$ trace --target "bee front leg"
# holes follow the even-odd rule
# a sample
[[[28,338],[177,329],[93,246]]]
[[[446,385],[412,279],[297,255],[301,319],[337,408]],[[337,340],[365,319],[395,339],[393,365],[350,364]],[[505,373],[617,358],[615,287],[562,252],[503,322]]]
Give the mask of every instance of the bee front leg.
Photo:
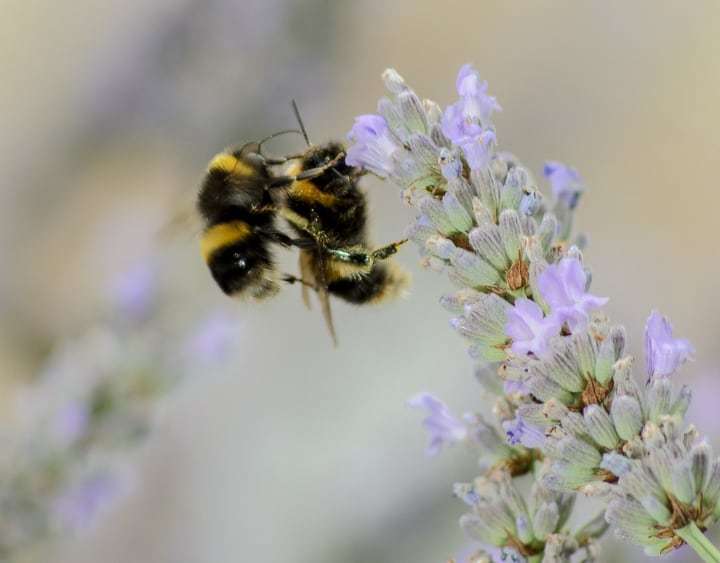
[[[372,259],[377,261],[386,259],[398,252],[399,248],[409,240],[404,238],[403,240],[392,243],[384,247],[378,249],[372,252],[371,255]]]

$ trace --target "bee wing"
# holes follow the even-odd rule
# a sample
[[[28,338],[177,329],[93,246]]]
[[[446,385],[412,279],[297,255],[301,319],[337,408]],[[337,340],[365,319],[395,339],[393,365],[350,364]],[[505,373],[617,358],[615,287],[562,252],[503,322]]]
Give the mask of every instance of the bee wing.
[[[193,236],[198,235],[203,231],[202,222],[197,212],[191,207],[187,207],[179,210],[169,217],[167,221],[159,227],[156,233],[157,238],[163,240],[167,240],[190,234]]]
[[[306,283],[302,283],[301,294],[303,301],[308,309],[311,309],[310,290],[311,286],[317,288],[318,284],[316,279],[315,272],[312,266],[312,262],[314,250],[301,249],[299,253],[299,261],[300,277]]]
[[[303,284],[302,289],[302,298],[308,308],[311,306],[310,295],[310,285],[315,287],[323,316],[334,346],[338,347],[338,342],[332,318],[327,283],[325,279],[318,280],[317,269],[314,262],[318,259],[319,248],[313,249],[301,249],[300,253],[299,266],[302,279],[311,285]]]
[[[332,318],[329,299],[329,294],[326,288],[320,287],[317,292],[325,322],[333,342],[334,347],[338,347],[338,342]]]

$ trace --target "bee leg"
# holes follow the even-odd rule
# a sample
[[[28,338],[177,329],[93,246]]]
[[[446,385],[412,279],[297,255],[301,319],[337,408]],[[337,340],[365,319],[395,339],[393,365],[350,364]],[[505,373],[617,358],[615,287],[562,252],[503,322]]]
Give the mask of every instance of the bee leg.
[[[384,247],[377,249],[371,253],[372,260],[383,260],[388,258],[398,252],[400,246],[408,242],[408,239],[403,239],[403,240],[392,243]]]
[[[284,281],[291,284],[298,283],[302,284],[303,288],[303,296],[305,301],[307,288],[309,288],[316,292],[320,302],[323,316],[331,338],[333,343],[334,347],[338,347],[338,341],[332,317],[326,283],[323,279],[323,286],[318,286],[303,279],[290,274],[285,274],[280,278]],[[310,303],[308,298],[305,302],[309,309]],[[324,276],[324,265],[323,267],[323,278]]]
[[[400,246],[407,242],[408,238],[390,244],[384,247],[375,250],[371,252],[365,251],[361,249],[341,249],[325,248],[326,252],[341,261],[361,265],[366,265],[378,261],[386,259],[398,252]]]
[[[309,219],[285,207],[273,207],[267,206],[262,209],[271,209],[275,212],[283,217],[291,224],[299,230],[304,231],[311,237],[308,239],[293,239],[293,245],[303,248],[314,246],[326,246],[327,242],[327,237],[321,227],[321,223],[319,218],[314,210],[310,211],[311,216]]]
[[[260,230],[259,228],[257,231],[258,234],[265,237],[271,241],[279,244],[286,247],[294,246],[293,239],[284,233],[280,231],[268,228]]]
[[[333,160],[322,166],[306,170],[295,177],[295,180],[304,180],[314,178],[321,175],[340,161],[345,156],[344,152],[340,152]]]
[[[308,248],[313,248],[317,246],[317,242],[312,238],[292,238],[285,234],[284,232],[265,228],[257,231],[260,235],[269,239],[273,242],[277,243],[285,247]]]
[[[324,248],[325,252],[343,262],[355,264],[360,266],[364,266],[368,264],[372,261],[372,255],[369,253],[362,250],[336,249],[334,248]]]
[[[316,285],[291,274],[283,274],[280,279],[285,282],[290,284],[299,283],[314,290],[314,291],[318,291],[318,287]]]
[[[317,177],[321,175],[340,161],[345,156],[344,152],[340,152],[333,160],[322,166],[306,170],[295,176],[280,176],[273,178],[267,186],[269,188],[279,187],[290,184],[296,181],[301,181]]]

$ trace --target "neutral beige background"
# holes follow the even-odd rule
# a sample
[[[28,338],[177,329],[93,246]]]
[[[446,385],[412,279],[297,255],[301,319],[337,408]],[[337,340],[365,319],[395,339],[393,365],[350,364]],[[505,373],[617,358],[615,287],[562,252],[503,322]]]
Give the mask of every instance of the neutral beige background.
[[[454,80],[460,64],[473,62],[505,110],[495,119],[501,148],[515,152],[539,177],[543,159],[558,159],[579,168],[590,189],[582,201],[575,225],[591,237],[586,257],[594,272],[594,292],[611,297],[607,312],[626,327],[642,370],[642,327],[653,306],[670,316],[678,335],[692,339],[698,356],[681,377],[694,385],[698,408],[691,417],[717,446],[718,300],[717,212],[720,208],[717,149],[720,126],[720,4],[713,2],[436,2],[408,0],[355,2],[188,0],[46,3],[6,0],[0,25],[0,269],[0,367],[6,403],[18,383],[32,377],[52,343],[82,331],[102,312],[113,279],[141,260],[157,263],[167,304],[190,316],[217,308],[232,312],[239,325],[233,363],[201,374],[165,404],[157,431],[139,455],[136,491],[102,519],[87,539],[57,541],[37,552],[37,560],[57,562],[311,562],[441,562],[465,545],[455,522],[464,507],[450,497],[451,482],[472,477],[475,462],[458,447],[433,460],[423,457],[426,436],[404,401],[418,390],[432,390],[460,412],[476,408],[478,391],[461,340],[452,333],[436,299],[449,288],[443,277],[417,270],[415,249],[405,249],[399,260],[415,270],[414,290],[406,301],[371,311],[334,304],[341,348],[332,350],[318,311],[306,312],[293,288],[262,308],[228,301],[212,286],[191,237],[158,240],[157,229],[190,200],[206,161],[221,147],[294,125],[289,101],[296,97],[313,140],[344,136],[356,114],[371,112],[383,90],[379,73],[394,65],[421,95],[445,104],[455,101]],[[390,186],[368,182],[377,242],[397,240],[410,216]],[[602,560],[638,560],[638,550],[608,547]]]

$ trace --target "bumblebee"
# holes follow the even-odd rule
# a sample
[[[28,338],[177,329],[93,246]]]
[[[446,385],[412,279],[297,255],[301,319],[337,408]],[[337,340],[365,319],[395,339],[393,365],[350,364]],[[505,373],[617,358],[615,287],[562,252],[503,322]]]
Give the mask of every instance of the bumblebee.
[[[198,195],[196,207],[205,224],[200,243],[201,252],[216,283],[227,295],[254,300],[261,300],[276,294],[279,290],[281,277],[276,270],[270,245],[275,243],[289,247],[294,243],[287,235],[276,229],[274,224],[276,216],[267,187],[271,180],[268,166],[274,162],[263,157],[260,152],[262,142],[250,142],[238,149],[226,151],[215,156],[209,165]]]
[[[288,158],[272,159],[261,155],[261,144],[280,134],[299,131],[288,130],[279,132],[259,142],[250,142],[237,149],[229,149],[215,156],[209,164],[197,198],[196,207],[205,224],[200,243],[201,252],[214,279],[223,292],[230,296],[258,301],[276,295],[280,288],[280,282],[304,282],[294,276],[276,271],[271,245],[276,244],[286,247],[307,245],[315,246],[313,239],[293,239],[275,227],[276,209],[269,189],[272,179],[270,167],[287,162]],[[322,170],[308,170],[300,179],[322,172]]]
[[[227,295],[258,301],[278,294],[282,282],[302,284],[302,297],[306,304],[310,304],[310,288],[317,293],[326,323],[335,345],[337,341],[329,304],[330,294],[357,305],[377,302],[396,296],[407,286],[408,276],[405,271],[383,261],[396,253],[406,239],[372,251],[366,232],[367,212],[365,194],[357,187],[361,172],[345,162],[343,145],[333,142],[318,146],[310,145],[294,101],[295,114],[309,148],[302,154],[275,159],[262,156],[261,146],[266,140],[248,143],[237,149],[229,149],[213,158],[209,165],[198,195],[196,207],[205,224],[200,244],[202,254],[216,283]],[[299,248],[300,277],[279,273],[274,265],[273,245]],[[275,226],[277,215],[283,216],[297,237],[293,238]],[[290,163],[283,173],[275,174],[275,167]]]
[[[345,163],[343,144],[332,142],[322,145],[310,145],[310,147],[302,157],[293,160],[285,175],[273,178],[270,188],[286,186],[279,212],[301,238],[309,238],[316,242],[314,246],[305,245],[300,248],[300,271],[303,282],[303,299],[309,305],[309,287],[314,287],[319,297],[324,316],[333,340],[337,343],[329,305],[329,294],[358,305],[374,303],[397,296],[407,287],[409,275],[391,263],[381,262],[396,253],[405,240],[398,241],[373,251],[367,237],[367,207],[365,193],[357,186],[362,171]],[[295,104],[293,104],[298,121],[307,141],[307,136]]]

